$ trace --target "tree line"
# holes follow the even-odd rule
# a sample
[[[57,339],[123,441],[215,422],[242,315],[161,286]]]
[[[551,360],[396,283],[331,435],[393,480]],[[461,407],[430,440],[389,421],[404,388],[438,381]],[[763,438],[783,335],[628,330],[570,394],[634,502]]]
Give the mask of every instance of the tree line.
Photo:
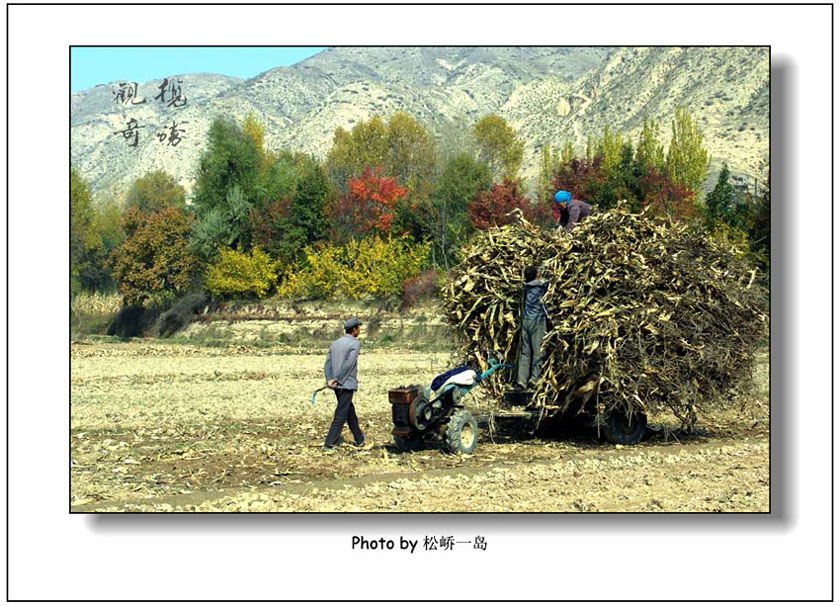
[[[399,298],[433,292],[436,280],[458,262],[460,249],[475,232],[513,220],[512,210],[519,209],[531,221],[547,226],[557,223],[552,194],[562,188],[604,210],[623,202],[673,220],[697,221],[717,237],[741,247],[766,265],[769,258],[769,184],[760,196],[751,196],[734,188],[725,164],[714,189],[703,199],[700,191],[711,161],[696,121],[684,107],[676,109],[667,150],[661,142],[660,124],[647,118],[636,142],[608,127],[597,137],[589,137],[581,154],[569,142],[560,148],[542,145],[535,191],[529,193],[520,174],[525,144],[505,120],[492,114],[475,123],[464,148],[443,156],[433,135],[413,117],[400,111],[386,120],[376,116],[334,133],[332,145],[324,160],[293,150],[270,151],[265,145],[265,127],[251,114],[241,123],[219,118],[212,122],[196,171],[191,197],[166,171],[155,171],[135,179],[121,203],[113,200],[98,209],[92,202],[90,189],[76,169],[71,171],[71,292],[119,290],[126,305],[164,306],[185,293],[203,290],[217,297],[264,297],[274,293],[290,297]]]

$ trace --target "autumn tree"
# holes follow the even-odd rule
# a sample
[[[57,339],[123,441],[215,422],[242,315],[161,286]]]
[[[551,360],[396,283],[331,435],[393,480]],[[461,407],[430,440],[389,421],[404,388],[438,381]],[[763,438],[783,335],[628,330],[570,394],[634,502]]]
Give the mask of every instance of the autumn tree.
[[[186,192],[173,176],[162,170],[156,170],[145,174],[134,181],[126,195],[126,208],[135,207],[145,213],[156,212],[168,207],[172,207],[184,210],[186,206]]]
[[[380,166],[374,169],[366,168],[359,178],[349,180],[347,184],[348,193],[340,198],[331,210],[330,217],[334,235],[341,243],[372,233],[388,233],[395,215],[397,206],[400,200],[405,198],[408,190],[398,184],[396,178],[384,176],[384,172]]]
[[[176,208],[169,207],[157,212],[146,213],[133,206],[126,211],[124,226],[127,236],[121,245],[115,249],[111,257],[113,275],[126,306],[137,305],[161,305],[188,291],[200,263],[190,249],[189,242],[192,218]]]
[[[571,192],[574,197],[598,205],[602,198],[606,178],[603,169],[601,157],[596,157],[591,160],[574,158],[567,164],[563,164],[555,175],[552,188],[556,191],[561,190]],[[555,218],[558,218],[555,207]]]
[[[97,215],[96,223],[98,232],[102,240],[107,257],[125,239],[125,233],[122,223],[123,212],[119,204],[115,201],[111,200],[104,205]]]
[[[351,179],[358,178],[367,168],[384,167],[387,153],[387,127],[380,117],[374,116],[368,120],[359,122],[349,132],[340,127],[336,131],[333,138],[333,143],[326,160],[327,173],[330,179],[343,195],[348,193],[347,185]]]
[[[257,189],[258,196],[252,206],[256,208],[263,208],[277,201],[291,197],[297,189],[300,172],[299,166],[300,162],[296,155],[283,152],[273,157],[272,163],[260,170]]]
[[[524,142],[517,137],[514,129],[501,117],[494,115],[489,115],[480,120],[474,127],[473,132],[479,152],[479,158],[489,166],[494,179],[506,179],[512,181],[517,179],[519,170],[522,163],[524,151]]]
[[[604,170],[608,173],[614,172],[618,167],[621,160],[622,149],[624,146],[624,141],[620,132],[612,130],[609,125],[605,125],[602,138],[598,141],[596,154],[601,157]]]
[[[200,157],[193,202],[198,221],[192,233],[193,248],[207,263],[214,260],[220,247],[251,249],[251,217],[253,209],[263,207],[294,191],[296,179],[286,159],[272,158],[271,163],[266,165],[266,155],[263,145],[264,129],[251,114],[245,119],[244,128],[229,120],[215,119],[210,128],[207,147]]]
[[[269,165],[272,158],[266,153],[265,142],[265,128],[253,112],[249,112],[243,121],[242,126],[242,131],[244,135],[252,139],[257,150],[265,163]]]
[[[252,206],[261,208],[292,195],[296,189],[298,172],[298,165],[303,154],[284,151],[276,153],[265,147],[265,127],[251,111],[242,122],[242,131],[244,135],[252,140],[259,156],[259,162],[256,173],[256,181],[254,193],[250,199]]]
[[[251,214],[254,207],[247,199],[239,186],[235,184],[227,193],[223,202],[208,210],[203,210],[191,234],[192,245],[193,249],[204,261],[209,262],[214,261],[221,247],[237,248],[248,250],[251,245]]]
[[[301,260],[304,246],[327,238],[326,211],[329,189],[324,169],[313,157],[300,157],[297,168],[299,174],[295,190],[291,195],[276,200],[267,206],[252,210],[251,217],[252,244],[258,244],[275,258],[287,264]]]
[[[513,210],[518,209],[522,211],[526,218],[530,215],[531,207],[526,197],[520,193],[518,182],[506,179],[500,184],[494,184],[490,191],[479,192],[473,201],[469,203],[468,212],[471,223],[476,229],[485,230],[495,226],[501,226],[516,220]]]
[[[668,176],[671,182],[694,192],[695,196],[700,192],[702,184],[707,174],[710,162],[710,156],[703,144],[703,139],[698,123],[694,120],[686,107],[682,106],[677,108],[675,117],[672,121],[672,136],[666,158],[666,167]]]
[[[695,192],[670,180],[667,174],[651,169],[640,180],[640,205],[645,208],[649,208],[653,214],[675,220],[689,219],[696,216],[697,208],[694,202]]]
[[[396,178],[400,185],[409,189],[415,197],[427,199],[434,186],[438,161],[436,142],[423,126],[407,113],[397,112],[389,118],[387,125],[378,115],[357,124],[349,132],[341,128],[337,129],[326,162],[327,174],[330,180],[343,195],[348,193],[347,185],[351,179],[358,179],[366,169],[382,167],[385,173]]]
[[[563,146],[560,152],[559,162],[558,166],[563,166],[568,164],[575,156],[575,152],[573,142],[567,141]]]
[[[405,112],[396,112],[389,120],[386,133],[387,153],[384,166],[387,173],[395,177],[400,184],[410,190],[415,198],[428,199],[434,186],[438,162],[437,149],[434,139],[415,119]]]

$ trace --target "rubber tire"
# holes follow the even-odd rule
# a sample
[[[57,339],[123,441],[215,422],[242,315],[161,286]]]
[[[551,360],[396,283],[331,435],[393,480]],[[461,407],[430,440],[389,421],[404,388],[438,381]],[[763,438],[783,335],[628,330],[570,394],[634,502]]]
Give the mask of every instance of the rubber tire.
[[[425,444],[422,436],[420,435],[413,434],[408,436],[393,436],[394,445],[398,452],[406,452],[411,451],[418,452],[423,450]]]
[[[455,412],[450,419],[445,428],[443,438],[445,450],[452,454],[470,454],[474,452],[477,444],[478,432],[478,426],[476,420],[470,412],[464,409],[460,409]],[[464,428],[468,426],[472,431],[472,438],[470,443],[463,443]]]
[[[642,412],[635,412],[629,424],[628,423],[626,413],[620,410],[614,410],[608,416],[604,425],[604,432],[608,440],[614,444],[625,445],[634,445],[640,442],[646,433],[647,423],[646,415]]]

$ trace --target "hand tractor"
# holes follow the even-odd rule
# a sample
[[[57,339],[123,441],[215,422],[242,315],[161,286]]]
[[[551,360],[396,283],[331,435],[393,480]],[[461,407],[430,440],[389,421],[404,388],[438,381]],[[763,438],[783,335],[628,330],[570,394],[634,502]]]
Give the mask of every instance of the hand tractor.
[[[414,385],[390,390],[388,394],[392,409],[394,443],[398,450],[421,450],[426,439],[440,437],[446,452],[470,454],[476,449],[479,421],[487,421],[482,418],[477,419],[462,403],[464,396],[499,369],[510,366],[492,358],[488,360],[489,368],[480,375],[465,366],[438,377],[430,386]]]

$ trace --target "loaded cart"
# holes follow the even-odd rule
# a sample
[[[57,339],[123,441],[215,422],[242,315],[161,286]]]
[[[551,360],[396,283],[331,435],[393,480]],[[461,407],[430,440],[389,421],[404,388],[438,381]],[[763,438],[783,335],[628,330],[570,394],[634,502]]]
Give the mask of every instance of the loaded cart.
[[[560,422],[565,425],[576,422],[595,427],[612,443],[628,445],[639,443],[647,429],[646,415],[640,411],[628,416],[624,411],[614,410],[607,414],[603,413],[593,399],[581,398],[578,406],[542,408],[531,405],[532,391],[509,390],[503,394],[504,409],[489,415],[475,415],[464,407],[463,397],[498,370],[511,367],[490,357],[487,370],[480,374],[466,366],[460,367],[439,375],[429,386],[416,385],[402,386],[388,392],[392,410],[394,444],[399,451],[420,451],[427,440],[440,440],[446,452],[468,454],[475,451],[479,427],[486,428],[491,421],[496,428],[515,427],[532,433],[542,420]]]

